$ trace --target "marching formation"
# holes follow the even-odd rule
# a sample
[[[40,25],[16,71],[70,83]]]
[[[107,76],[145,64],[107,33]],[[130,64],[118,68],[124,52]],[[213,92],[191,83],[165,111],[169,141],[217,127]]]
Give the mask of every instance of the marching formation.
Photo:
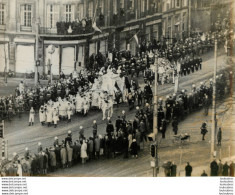
[[[98,159],[103,158],[109,159],[122,154],[124,158],[128,158],[130,153],[134,158],[138,158],[138,154],[141,148],[144,148],[144,142],[148,143],[147,135],[152,132],[153,116],[153,105],[147,102],[142,108],[141,105],[136,107],[136,113],[133,120],[128,120],[124,110],[113,124],[109,117],[107,118],[106,133],[103,135],[99,134],[97,122],[93,120],[92,131],[92,135],[87,139],[84,134],[84,129],[81,125],[79,128],[79,137],[74,138],[71,131],[68,131],[68,136],[63,140],[59,140],[57,136],[54,139],[53,146],[49,147],[43,147],[39,141],[37,153],[33,153],[29,148],[25,148],[24,158],[15,153],[13,155],[13,159],[4,159],[2,164],[1,173],[4,176],[15,176],[44,175],[54,171],[59,168],[66,168],[79,163],[85,164],[87,162]],[[209,86],[204,83],[200,83],[197,88],[195,84],[192,87],[192,91],[187,95],[186,90],[182,90],[179,94],[165,97],[165,100],[159,98],[158,107],[158,129],[164,139],[168,123],[171,124],[175,135],[177,135],[178,129],[178,122],[183,119],[191,112],[199,109],[202,107],[209,107],[212,101],[212,83],[210,79]],[[228,83],[229,76],[225,72],[217,78],[217,91],[220,95],[219,98],[224,98],[229,92],[230,83]],[[203,141],[206,133],[206,123],[202,123],[201,132]],[[167,169],[165,163],[162,168]],[[221,144],[221,140],[218,139],[218,144]],[[33,113],[33,108],[29,111]],[[206,101],[208,105],[204,106]],[[221,133],[217,136],[222,136]]]

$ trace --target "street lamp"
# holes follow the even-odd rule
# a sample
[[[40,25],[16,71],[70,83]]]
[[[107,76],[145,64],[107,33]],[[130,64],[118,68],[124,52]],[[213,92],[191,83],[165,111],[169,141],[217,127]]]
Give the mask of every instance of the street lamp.
[[[214,38],[214,61],[215,59],[214,69],[213,86],[213,91],[212,108],[212,119],[211,136],[211,159],[213,159],[215,148],[215,139],[216,123],[216,80],[217,64],[217,41],[216,34],[211,37]]]

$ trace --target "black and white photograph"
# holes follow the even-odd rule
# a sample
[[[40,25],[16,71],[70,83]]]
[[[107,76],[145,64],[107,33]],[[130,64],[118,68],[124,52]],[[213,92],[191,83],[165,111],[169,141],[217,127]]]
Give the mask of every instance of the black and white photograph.
[[[184,177],[214,177],[233,178],[235,165],[235,94],[234,90],[235,62],[235,13],[233,0],[24,0],[0,0],[0,174],[1,178],[12,177],[38,177],[49,178],[62,177],[123,177],[128,178],[139,177],[143,178]]]

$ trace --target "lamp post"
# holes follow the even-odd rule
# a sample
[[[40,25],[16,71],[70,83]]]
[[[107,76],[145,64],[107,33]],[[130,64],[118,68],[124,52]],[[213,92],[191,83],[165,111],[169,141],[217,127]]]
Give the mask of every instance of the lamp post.
[[[155,140],[157,141],[158,128],[157,129],[158,125],[157,117],[158,111],[158,58],[156,50],[155,51],[154,55],[155,61],[154,63],[155,67],[155,78],[154,93],[154,115],[153,128],[153,132],[155,136]]]
[[[217,64],[217,40],[215,35],[214,56],[215,63],[214,65],[214,69],[213,86],[213,91],[212,108],[212,118],[211,135],[211,159],[213,158],[215,149],[215,140],[216,124],[216,80]]]

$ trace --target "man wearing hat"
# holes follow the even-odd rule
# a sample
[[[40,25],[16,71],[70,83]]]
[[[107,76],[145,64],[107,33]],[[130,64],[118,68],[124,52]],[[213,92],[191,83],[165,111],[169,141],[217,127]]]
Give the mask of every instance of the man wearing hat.
[[[28,147],[27,148],[26,146],[24,155],[25,159],[29,159],[30,157],[30,155]]]
[[[80,129],[79,132],[79,138],[80,140],[85,138],[84,135],[84,131],[83,126],[80,126],[79,129]]]
[[[42,151],[43,150],[41,142],[38,142],[38,153]]]
[[[67,137],[65,139],[65,146],[67,146],[67,143],[70,144],[72,143],[72,133],[69,129]]]
[[[59,146],[59,141],[58,137],[55,137],[54,140],[54,144],[53,142],[54,147]]]
[[[114,132],[114,127],[110,119],[106,127],[106,132],[108,135],[112,135],[110,134]]]
[[[93,138],[95,138],[97,134],[97,124],[95,119],[93,122]]]
[[[205,122],[204,122],[201,127],[202,140],[205,140],[205,136],[208,131],[206,125],[207,127],[207,123]]]

